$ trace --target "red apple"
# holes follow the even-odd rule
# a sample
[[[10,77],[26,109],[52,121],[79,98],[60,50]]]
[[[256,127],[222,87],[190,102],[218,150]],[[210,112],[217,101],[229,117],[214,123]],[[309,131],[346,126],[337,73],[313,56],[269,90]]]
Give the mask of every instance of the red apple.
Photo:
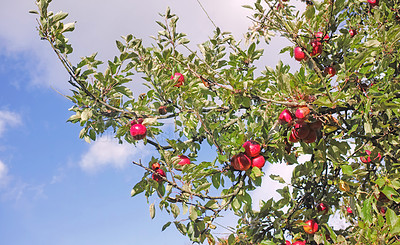
[[[327,40],[329,39],[329,35],[327,33],[323,39],[323,32],[316,32],[314,35],[317,40],[318,41]]]
[[[240,153],[232,157],[231,161],[231,165],[235,170],[244,171],[248,170],[251,166],[251,161],[244,153]]]
[[[136,120],[132,120],[131,122],[131,126],[137,124],[142,124],[143,122],[143,118],[139,118]]]
[[[165,106],[160,106],[158,109],[158,111],[160,115],[164,115],[167,114],[167,107]]]
[[[173,86],[178,87],[179,87],[183,85],[184,81],[184,76],[180,73],[176,73],[173,75],[171,75],[171,80],[176,79],[177,79],[177,83]]]
[[[166,177],[166,175],[164,171],[162,170],[164,169],[158,168],[160,169],[156,169],[155,171],[156,172],[152,174],[152,179],[158,182],[162,182],[163,180],[162,176],[163,177]]]
[[[295,115],[296,118],[301,120],[306,119],[310,112],[309,108],[307,107],[301,107],[296,110]]]
[[[354,29],[350,29],[349,32],[350,36],[353,37],[357,34],[357,31]]]
[[[311,53],[309,54],[312,56],[317,56],[321,54],[322,52],[322,43],[316,40],[315,40],[311,42],[311,44],[313,48]]]
[[[353,212],[351,208],[352,207],[347,207],[347,209],[346,209],[348,214],[353,214]]]
[[[302,50],[302,48],[297,46],[297,47],[294,48],[294,56],[297,61],[300,61],[305,59],[306,57],[305,53]]]
[[[308,135],[304,138],[303,137],[303,141],[306,143],[310,143],[308,144],[315,142],[317,138],[317,134],[315,130],[313,130],[309,129],[309,131]]]
[[[281,245],[291,245],[291,242],[287,240],[286,240],[284,244]]]
[[[318,230],[318,224],[313,220],[309,220],[305,222],[307,224],[303,226],[304,231],[307,233],[312,235],[313,234],[317,232]]]
[[[156,170],[160,168],[160,164],[156,162],[157,163],[153,163],[152,166],[152,170]]]
[[[381,214],[384,215],[386,214],[387,209],[388,208],[379,206],[377,207]]]
[[[300,140],[296,134],[294,129],[292,129],[291,133],[288,140],[293,143],[295,143],[299,141]]]
[[[329,210],[329,206],[325,203],[319,203],[317,206],[318,213],[319,212],[325,214],[327,214]]]
[[[296,137],[300,139],[304,139],[309,135],[310,131],[310,130],[307,124],[301,124],[297,123],[294,127],[294,132]]]
[[[130,133],[135,140],[140,140],[146,137],[147,131],[146,127],[142,124],[133,124],[130,129]]]
[[[262,155],[258,155],[260,156],[254,157],[251,161],[251,166],[254,167],[258,167],[260,170],[265,164],[265,159]]]
[[[328,68],[327,66],[324,70],[324,74],[326,75],[330,75],[328,76],[332,77],[336,75],[336,69],[334,67],[330,66]]]
[[[179,162],[177,162],[177,164],[182,166],[187,165],[191,163],[189,158],[188,157],[184,155],[180,155],[179,158]]]
[[[306,242],[304,241],[297,241],[292,244],[293,245],[306,245]]]
[[[251,141],[246,141],[243,145],[243,146],[245,150],[245,154],[249,157],[255,157],[259,155],[261,150],[261,146],[256,141],[250,140]]]
[[[281,112],[281,113],[279,117],[279,121],[281,125],[286,124],[286,123],[291,124],[293,121],[293,116],[291,112],[289,110],[285,109]]]
[[[378,5],[379,4],[379,0],[368,0],[368,4],[369,3],[371,7],[374,7]]]

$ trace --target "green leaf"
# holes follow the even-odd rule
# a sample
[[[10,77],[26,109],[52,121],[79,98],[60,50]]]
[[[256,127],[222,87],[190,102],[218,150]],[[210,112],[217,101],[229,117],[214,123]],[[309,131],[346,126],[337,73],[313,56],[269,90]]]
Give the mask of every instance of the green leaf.
[[[279,183],[285,184],[285,180],[280,176],[279,175],[275,175],[271,174],[269,177],[273,180],[279,181]]]
[[[125,47],[120,41],[116,40],[116,44],[118,49],[121,53],[124,51]]]
[[[171,225],[171,222],[167,222],[167,223],[163,225],[162,230],[163,231]]]
[[[351,166],[349,165],[342,165],[340,166],[344,174],[349,175],[347,176],[352,176],[353,174],[353,170]]]
[[[175,219],[180,213],[180,210],[178,206],[174,203],[173,203],[169,206],[171,206],[171,211]]]
[[[193,221],[195,221],[196,220],[198,216],[196,208],[194,206],[190,206],[189,211],[189,218]]]
[[[68,16],[68,13],[63,12],[59,12],[53,16],[52,19],[53,22],[57,22],[64,19]]]
[[[149,210],[151,219],[153,219],[155,216],[155,204],[153,203],[149,206]]]
[[[75,28],[75,22],[71,23],[65,24],[61,32],[62,33],[66,32],[70,32],[74,30]]]

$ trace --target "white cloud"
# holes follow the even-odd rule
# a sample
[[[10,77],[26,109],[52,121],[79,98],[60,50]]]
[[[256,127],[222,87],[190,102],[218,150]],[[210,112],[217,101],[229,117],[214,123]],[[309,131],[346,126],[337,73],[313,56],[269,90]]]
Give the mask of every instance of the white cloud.
[[[136,160],[144,157],[148,155],[150,151],[149,147],[144,146],[143,143],[139,143],[135,146],[127,143],[119,144],[117,140],[106,136],[103,136],[96,141],[91,144],[89,149],[81,158],[79,164],[81,168],[85,171],[90,172],[95,172],[105,167],[123,168],[131,164],[132,160]]]
[[[18,114],[10,111],[4,110],[0,110],[0,138],[5,131],[7,127],[11,127],[21,125],[22,123],[21,116]]]
[[[1,161],[0,162],[0,186],[6,182],[7,180],[8,169],[6,165]]]

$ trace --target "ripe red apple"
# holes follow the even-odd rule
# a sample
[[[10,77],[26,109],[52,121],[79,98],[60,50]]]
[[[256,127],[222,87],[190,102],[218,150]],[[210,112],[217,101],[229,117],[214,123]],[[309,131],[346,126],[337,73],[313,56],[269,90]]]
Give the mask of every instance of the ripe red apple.
[[[323,32],[316,32],[314,35],[317,40],[318,41],[327,40],[329,39],[329,35],[327,33],[323,39]]]
[[[309,129],[309,131],[308,135],[304,138],[303,137],[303,141],[306,143],[310,143],[308,144],[315,142],[317,138],[317,134],[315,130],[313,130]]]
[[[368,4],[369,3],[371,7],[374,7],[378,5],[379,4],[379,0],[368,0]]]
[[[164,171],[162,170],[164,169],[158,168],[160,169],[156,169],[155,172],[157,172],[152,174],[152,179],[158,182],[162,182],[163,181],[162,177],[166,177],[166,175]]]
[[[298,46],[294,48],[294,56],[297,61],[300,61],[305,59],[306,57],[305,53],[303,52],[301,47]]]
[[[173,75],[171,75],[171,80],[176,79],[177,79],[177,83],[173,86],[178,87],[179,87],[183,85],[184,81],[184,76],[180,73],[176,73]]]
[[[261,150],[261,146],[255,141],[251,140],[244,142],[243,146],[245,150],[245,154],[249,157],[255,157],[259,155]]]
[[[291,242],[287,240],[286,240],[284,244],[281,245],[291,245]]]
[[[346,211],[347,211],[348,214],[353,214],[353,212],[351,208],[352,207],[347,207]]]
[[[350,36],[353,37],[357,34],[357,31],[354,29],[350,29],[349,32]]]
[[[309,54],[312,56],[317,56],[321,54],[322,52],[322,43],[316,40],[315,40],[311,42],[311,44],[313,48],[311,53]]]
[[[179,158],[179,162],[176,163],[182,166],[187,165],[191,163],[189,158],[188,157],[184,155],[180,155]]]
[[[240,153],[232,157],[231,161],[231,165],[235,170],[244,171],[248,170],[251,166],[251,161],[244,153]]]
[[[308,124],[301,124],[297,123],[296,125],[295,123],[294,130],[295,136],[300,139],[305,139],[309,135],[310,131]]]
[[[265,158],[261,155],[254,157],[251,161],[251,166],[254,167],[258,167],[260,170],[265,164]]]
[[[317,206],[317,207],[318,212],[320,212],[324,214],[327,214],[329,210],[329,206],[325,203],[321,202],[323,203],[319,203]]]
[[[295,143],[299,141],[300,140],[296,134],[295,129],[293,128],[290,135],[288,140],[293,143]]]
[[[167,114],[167,107],[165,106],[160,106],[158,109],[158,111],[160,115],[164,115]]]
[[[152,166],[152,170],[156,170],[160,168],[160,164],[156,162],[157,163],[153,163]]]
[[[297,241],[292,244],[293,245],[306,245],[306,242],[304,241]]]
[[[293,116],[291,112],[289,110],[285,109],[281,112],[281,113],[279,117],[279,121],[281,125],[286,124],[286,123],[291,124],[293,121]]]
[[[142,124],[133,124],[130,129],[130,133],[135,140],[140,140],[146,137],[147,131],[146,127]]]
[[[328,76],[332,77],[336,75],[336,69],[334,67],[330,66],[328,68],[327,66],[324,70],[324,74],[326,75],[330,75]]]
[[[318,224],[313,220],[309,220],[305,222],[307,224],[303,226],[304,231],[307,233],[312,235],[313,234],[317,232],[318,230]]]
[[[307,107],[301,107],[296,110],[295,115],[296,118],[301,120],[306,119],[310,112],[309,108]]]

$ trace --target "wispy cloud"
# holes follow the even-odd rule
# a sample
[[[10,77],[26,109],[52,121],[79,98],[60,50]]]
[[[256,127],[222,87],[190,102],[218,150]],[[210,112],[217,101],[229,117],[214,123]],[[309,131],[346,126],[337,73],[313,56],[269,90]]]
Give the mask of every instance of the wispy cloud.
[[[135,146],[127,143],[119,144],[117,140],[106,136],[103,136],[96,141],[91,144],[89,149],[81,158],[79,164],[81,168],[85,171],[90,172],[95,172],[105,167],[122,168],[129,165],[132,160],[143,158],[149,154],[151,150],[143,145],[143,143],[139,143]]]
[[[17,113],[5,110],[0,110],[0,138],[5,131],[7,127],[12,127],[17,126],[22,124],[21,116],[18,114]]]
[[[8,170],[8,169],[6,165],[0,160],[0,187],[4,185],[7,181],[8,177],[7,178]]]

